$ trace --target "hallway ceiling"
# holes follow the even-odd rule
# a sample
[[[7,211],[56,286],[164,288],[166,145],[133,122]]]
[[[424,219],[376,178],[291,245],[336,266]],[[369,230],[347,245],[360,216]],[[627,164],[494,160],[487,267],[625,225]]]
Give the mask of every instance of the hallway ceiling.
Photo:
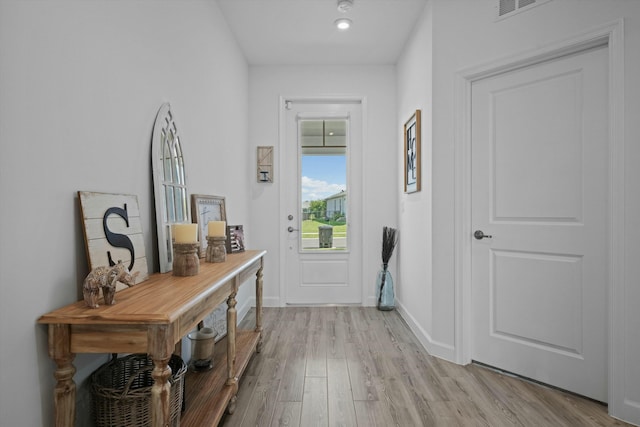
[[[353,8],[346,13],[338,12],[336,0],[216,0],[250,65],[322,65],[395,64],[427,0],[355,0]],[[334,25],[335,20],[344,17],[353,20],[352,28],[346,31],[339,31]]]

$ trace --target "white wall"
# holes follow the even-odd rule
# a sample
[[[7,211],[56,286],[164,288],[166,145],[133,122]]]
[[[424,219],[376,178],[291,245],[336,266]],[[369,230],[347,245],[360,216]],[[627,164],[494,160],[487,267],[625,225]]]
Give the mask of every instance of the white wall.
[[[421,218],[432,218],[432,235],[428,228],[420,230],[424,239],[431,240],[432,256],[431,282],[426,292],[420,278],[424,273],[423,268],[401,256],[399,266],[404,288],[400,297],[409,319],[416,319],[415,332],[424,331],[423,341],[427,341],[432,352],[453,360],[455,352],[455,331],[456,323],[454,283],[459,272],[454,267],[455,159],[455,76],[460,70],[518,54],[576,36],[596,27],[624,18],[625,100],[624,104],[625,174],[625,215],[626,241],[622,243],[626,254],[623,291],[626,304],[623,322],[626,328],[616,330],[624,344],[614,365],[615,388],[613,392],[616,400],[609,404],[615,415],[640,424],[640,364],[640,342],[637,335],[640,325],[640,290],[637,279],[640,275],[640,187],[640,146],[637,142],[640,131],[640,86],[636,82],[640,68],[640,2],[632,0],[555,0],[496,23],[494,19],[496,0],[431,0],[423,17],[398,65],[399,87],[398,115],[403,118],[414,108],[431,109],[432,130],[423,130],[423,140],[432,139],[431,151],[423,151],[423,160],[431,160],[431,193],[416,197],[415,207],[407,205],[413,196],[399,196],[406,209],[400,211],[399,222],[403,229],[416,227]],[[420,293],[432,317],[430,322],[417,307]],[[425,86],[424,79],[431,79],[432,97]],[[414,97],[415,86],[421,88],[419,98]],[[428,60],[431,54],[433,69],[429,70]],[[423,201],[422,197],[431,197],[430,201]],[[429,256],[429,247],[423,252]]]
[[[445,344],[435,345],[431,335],[433,327],[433,285],[432,281],[433,235],[432,213],[433,199],[433,174],[434,160],[432,155],[433,113],[433,105],[431,101],[433,92],[432,71],[433,64],[432,39],[433,29],[431,3],[427,3],[409,41],[406,45],[397,65],[398,83],[397,137],[400,145],[403,140],[403,125],[417,109],[421,109],[421,191],[409,194],[399,193],[399,228],[404,231],[398,245],[398,270],[402,285],[398,289],[398,309],[426,348],[434,355],[448,358],[453,348]],[[397,156],[400,183],[404,181],[404,156]]]
[[[148,0],[132,2],[94,1],[0,1],[0,337],[0,417],[3,426],[49,426],[53,415],[54,366],[47,354],[47,327],[35,323],[41,314],[78,300],[80,284],[88,271],[76,190],[137,194],[140,203],[147,256],[157,271],[154,208],[150,159],[151,136],[155,114],[163,102],[170,101],[175,111],[184,146],[190,192],[227,196],[227,214],[233,222],[249,224],[247,191],[253,168],[248,173],[248,67],[214,1],[162,2]],[[82,354],[76,358],[76,380],[82,388],[84,378],[108,357]],[[88,425],[85,401],[79,407],[78,425]]]
[[[383,226],[396,227],[395,196],[398,190],[397,165],[394,160],[398,151],[395,115],[396,106],[395,75],[395,66],[251,66],[250,71],[250,142],[251,146],[266,145],[275,145],[275,178],[279,174],[278,169],[292,166],[279,164],[279,97],[318,97],[354,95],[366,98],[363,162],[364,174],[363,265],[363,280],[370,285],[370,294],[365,295],[365,303],[373,304],[376,274],[380,267],[381,236]],[[279,246],[281,236],[279,211],[280,191],[293,191],[296,183],[279,182],[277,178],[273,184],[252,183],[252,212],[250,236],[254,245],[268,250],[265,271],[265,283],[264,292],[265,304],[276,306],[284,304],[284,296],[280,295]],[[391,272],[395,273],[395,254],[392,258]],[[359,197],[350,193],[350,197]]]

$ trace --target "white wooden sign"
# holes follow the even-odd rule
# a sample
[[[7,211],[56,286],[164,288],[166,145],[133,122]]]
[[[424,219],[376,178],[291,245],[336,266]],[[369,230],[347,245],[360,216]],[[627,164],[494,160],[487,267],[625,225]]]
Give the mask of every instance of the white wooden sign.
[[[137,196],[131,195],[89,192],[78,191],[84,226],[85,240],[90,270],[100,266],[115,265],[120,259],[132,273],[139,272],[135,283],[139,283],[147,279],[149,275],[138,203]],[[122,284],[118,284],[117,291],[126,287]]]

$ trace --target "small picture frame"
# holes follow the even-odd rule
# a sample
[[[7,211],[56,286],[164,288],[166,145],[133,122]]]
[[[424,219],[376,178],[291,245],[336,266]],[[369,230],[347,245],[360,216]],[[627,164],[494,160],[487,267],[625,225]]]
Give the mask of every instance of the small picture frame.
[[[421,190],[421,110],[418,109],[404,125],[404,193],[413,193]]]
[[[227,225],[227,236],[226,245],[227,253],[236,253],[245,251],[245,240],[244,236],[243,225]]]
[[[199,256],[201,259],[206,255],[207,241],[206,237],[208,232],[207,227],[209,221],[226,221],[226,215],[225,198],[220,196],[205,195],[199,194],[191,194],[191,210],[192,222],[198,224]]]

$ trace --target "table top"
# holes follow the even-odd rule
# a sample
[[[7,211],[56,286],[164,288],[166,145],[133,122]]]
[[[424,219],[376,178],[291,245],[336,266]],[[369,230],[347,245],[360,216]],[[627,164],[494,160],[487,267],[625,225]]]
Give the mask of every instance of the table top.
[[[184,313],[258,261],[267,253],[263,250],[249,250],[227,255],[227,261],[220,263],[208,263],[201,259],[199,275],[184,277],[173,276],[172,272],[152,274],[146,281],[116,293],[116,303],[110,306],[102,305],[94,309],[87,307],[83,300],[53,311],[40,317],[37,323],[46,324],[81,324],[86,325],[97,324],[169,324],[175,321]]]

